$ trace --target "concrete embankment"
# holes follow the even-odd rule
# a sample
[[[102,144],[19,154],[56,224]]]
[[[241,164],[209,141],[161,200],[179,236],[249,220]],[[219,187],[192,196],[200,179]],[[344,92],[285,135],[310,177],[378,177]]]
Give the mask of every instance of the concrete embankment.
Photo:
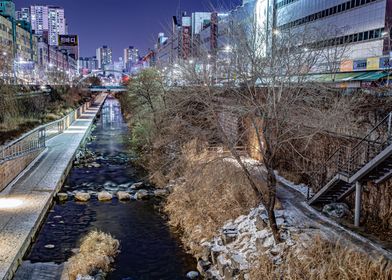
[[[106,94],[101,94],[96,99],[93,105],[84,112],[78,119],[74,121],[70,127],[61,134],[48,141],[44,152],[33,162],[22,173],[7,189],[0,193],[0,279],[11,279],[38,230],[51,204],[54,197],[61,187],[70,169],[77,150],[87,137],[90,131],[94,121],[102,106],[106,98]]]

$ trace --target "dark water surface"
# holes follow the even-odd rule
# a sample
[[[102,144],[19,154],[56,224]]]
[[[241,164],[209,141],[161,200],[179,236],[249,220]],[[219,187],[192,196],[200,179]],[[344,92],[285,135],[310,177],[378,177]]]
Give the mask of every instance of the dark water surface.
[[[56,203],[49,214],[27,258],[33,262],[65,262],[72,254],[72,249],[79,247],[78,240],[91,230],[98,229],[111,234],[121,242],[121,253],[117,256],[114,266],[115,270],[109,274],[107,279],[113,280],[122,279],[133,280],[156,279],[184,279],[187,272],[195,269],[195,260],[182,249],[177,236],[172,232],[156,209],[156,201],[134,201],[123,203],[114,198],[112,202],[102,203],[93,198],[89,203],[80,203],[70,200],[65,203]],[[96,162],[102,165],[98,168],[73,168],[68,177],[63,191],[86,190],[100,191],[104,189],[116,191],[116,185],[137,182],[142,175],[128,163],[127,144],[130,135],[121,113],[121,109],[118,100],[110,98],[106,101],[96,127],[92,134],[96,138],[87,145],[90,150],[101,155]],[[56,245],[54,249],[45,249],[48,244]]]

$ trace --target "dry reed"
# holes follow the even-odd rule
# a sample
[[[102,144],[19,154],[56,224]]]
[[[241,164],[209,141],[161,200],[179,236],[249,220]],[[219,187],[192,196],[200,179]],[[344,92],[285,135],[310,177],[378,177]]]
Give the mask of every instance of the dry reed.
[[[115,239],[109,234],[97,231],[92,231],[82,240],[79,253],[69,259],[67,269],[69,279],[72,280],[76,279],[78,275],[89,275],[94,272],[100,270],[107,273],[110,269],[110,265],[112,262],[114,257],[118,254],[119,246],[119,241]]]
[[[300,249],[287,252],[283,259],[282,264],[276,266],[268,256],[264,255],[260,257],[259,261],[257,266],[250,271],[250,280],[274,280],[278,279],[297,280],[303,279],[312,280],[388,280],[392,279],[392,263],[382,258],[378,259],[372,259],[369,255],[362,252],[356,251],[338,242],[334,242],[328,241],[320,237],[315,237],[312,242],[307,244]]]

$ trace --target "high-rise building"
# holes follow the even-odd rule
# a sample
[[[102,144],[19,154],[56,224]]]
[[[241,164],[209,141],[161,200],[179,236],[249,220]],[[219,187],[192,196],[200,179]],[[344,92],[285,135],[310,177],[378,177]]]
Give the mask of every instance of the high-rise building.
[[[139,50],[133,46],[127,47],[129,48],[124,49],[124,60],[123,58],[124,65],[124,69],[126,69],[129,73],[131,70],[132,66],[139,62],[140,57],[139,54]]]
[[[48,7],[46,6],[31,6],[30,9],[30,16],[32,29],[36,35],[42,35],[44,32],[49,30],[48,11]]]
[[[48,18],[49,24],[48,22],[49,30],[49,44],[52,45],[58,45],[58,39],[59,35],[66,35],[66,21],[64,13],[64,9],[60,7],[57,7],[49,6],[48,13]]]
[[[16,20],[21,21],[30,22],[30,9],[28,8],[22,8],[21,10],[17,11],[16,12]]]
[[[211,13],[209,12],[194,12],[196,13],[192,13],[192,36],[194,36],[200,33],[200,31],[210,24],[211,18]]]
[[[93,71],[98,69],[98,61],[96,57],[94,56],[92,57],[81,57],[79,60],[79,66],[80,72],[84,75],[86,75],[92,72]]]
[[[112,64],[113,62],[112,53],[112,49],[105,45],[96,50],[96,55],[98,62],[98,68],[101,69],[105,69],[105,67]]]
[[[32,29],[35,34],[42,35],[47,32],[49,46],[50,45],[58,46],[58,36],[67,34],[66,22],[64,10],[63,8],[55,6],[41,6],[35,5],[30,7],[30,13]]]

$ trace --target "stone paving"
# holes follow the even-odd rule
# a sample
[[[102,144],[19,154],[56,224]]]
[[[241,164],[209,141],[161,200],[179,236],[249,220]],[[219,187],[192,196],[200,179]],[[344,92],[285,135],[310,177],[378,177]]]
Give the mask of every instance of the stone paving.
[[[87,136],[95,118],[101,107],[107,95],[102,94],[96,100],[95,105],[90,107],[81,118],[75,121],[68,130],[48,141],[46,150],[42,154],[36,161],[32,163],[20,177],[4,191],[0,193],[0,279],[11,279],[15,272],[38,230],[40,225],[48,210],[55,195],[61,187],[71,167],[73,159],[78,148]]]

